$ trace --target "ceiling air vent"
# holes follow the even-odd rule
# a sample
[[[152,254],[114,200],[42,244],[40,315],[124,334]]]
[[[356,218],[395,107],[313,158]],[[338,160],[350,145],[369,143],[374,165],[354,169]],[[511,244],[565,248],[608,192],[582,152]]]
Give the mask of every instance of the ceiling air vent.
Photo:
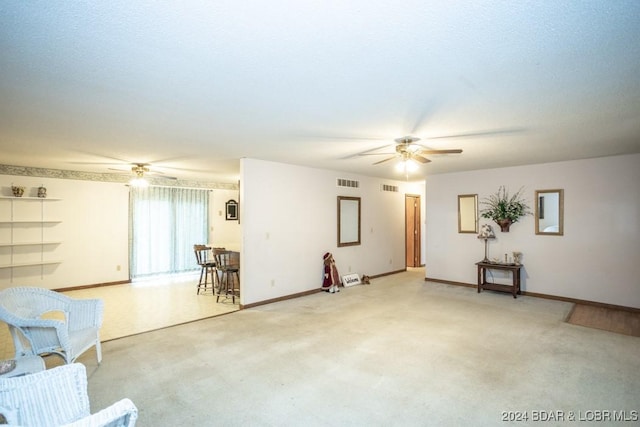
[[[386,192],[399,192],[399,190],[398,186],[395,185],[381,184],[381,191]]]
[[[337,181],[337,186],[340,187],[359,188],[359,181],[338,178]]]

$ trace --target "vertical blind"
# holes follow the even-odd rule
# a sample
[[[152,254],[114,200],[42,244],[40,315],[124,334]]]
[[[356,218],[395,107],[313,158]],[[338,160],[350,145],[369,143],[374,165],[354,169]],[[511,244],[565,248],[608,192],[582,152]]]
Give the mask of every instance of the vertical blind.
[[[132,278],[154,275],[185,272],[196,268],[193,244],[207,244],[209,190],[162,187],[131,187],[130,196],[130,262]]]

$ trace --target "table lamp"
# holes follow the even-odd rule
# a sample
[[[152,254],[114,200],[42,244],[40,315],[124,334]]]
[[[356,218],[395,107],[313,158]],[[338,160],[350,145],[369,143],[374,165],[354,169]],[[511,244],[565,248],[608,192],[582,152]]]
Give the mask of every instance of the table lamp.
[[[484,259],[481,261],[485,263],[491,262],[488,258],[487,247],[487,243],[489,239],[495,239],[495,234],[491,226],[487,224],[483,224],[480,229],[480,234],[476,237],[479,239],[483,239],[485,244]]]

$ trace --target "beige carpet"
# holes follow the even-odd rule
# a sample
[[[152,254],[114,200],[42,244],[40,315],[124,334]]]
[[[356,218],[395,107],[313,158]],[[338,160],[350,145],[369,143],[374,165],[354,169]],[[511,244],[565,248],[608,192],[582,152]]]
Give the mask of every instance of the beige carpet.
[[[424,272],[413,271],[374,279],[370,285],[352,286],[336,294],[319,293],[103,343],[103,363],[97,367],[93,351],[88,352],[79,360],[87,366],[92,411],[96,411],[126,396],[132,400],[140,410],[138,426],[397,426],[595,425],[577,420],[594,415],[593,411],[637,411],[640,395],[640,339],[565,323],[573,304],[524,296],[514,299],[510,295],[424,281]],[[575,418],[573,422],[533,423],[534,411],[560,411]],[[527,414],[528,422],[503,422],[518,414]]]
[[[572,324],[589,327],[622,334],[640,337],[640,312],[636,312],[581,304],[576,304],[568,317],[567,322]]]

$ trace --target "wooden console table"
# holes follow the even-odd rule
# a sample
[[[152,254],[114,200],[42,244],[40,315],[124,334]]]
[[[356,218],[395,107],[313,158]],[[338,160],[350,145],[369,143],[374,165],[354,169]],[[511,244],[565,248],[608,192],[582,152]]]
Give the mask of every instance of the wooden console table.
[[[520,284],[520,271],[523,265],[491,263],[477,262],[477,273],[478,293],[480,293],[482,289],[491,290],[512,293],[514,299],[521,293]],[[512,275],[512,285],[507,285],[492,283],[486,281],[486,271],[490,269],[510,271]]]

